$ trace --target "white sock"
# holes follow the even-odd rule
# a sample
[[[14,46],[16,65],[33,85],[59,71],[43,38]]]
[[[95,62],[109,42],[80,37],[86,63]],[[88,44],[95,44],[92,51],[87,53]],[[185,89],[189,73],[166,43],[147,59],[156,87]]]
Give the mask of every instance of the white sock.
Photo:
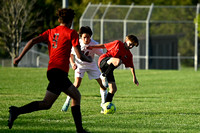
[[[104,90],[100,89],[101,99],[101,107],[105,102],[107,94],[107,90]]]
[[[67,96],[65,103],[65,105],[68,104],[70,104],[71,98],[72,97]]]

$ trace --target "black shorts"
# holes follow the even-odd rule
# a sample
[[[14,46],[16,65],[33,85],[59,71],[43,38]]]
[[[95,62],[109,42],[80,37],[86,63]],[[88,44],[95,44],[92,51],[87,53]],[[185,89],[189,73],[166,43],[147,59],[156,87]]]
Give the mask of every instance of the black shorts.
[[[57,95],[60,95],[61,92],[69,88],[72,84],[73,83],[69,80],[68,75],[68,73],[56,68],[54,68],[48,71],[47,72],[47,77],[49,81],[49,83],[47,89],[49,91]]]
[[[107,63],[107,61],[112,57],[106,57],[102,59],[100,63],[100,68],[102,73],[105,73],[106,69],[107,70],[109,66]],[[108,83],[115,82],[115,80],[113,72],[115,70],[111,70],[106,76],[106,77],[108,81]]]

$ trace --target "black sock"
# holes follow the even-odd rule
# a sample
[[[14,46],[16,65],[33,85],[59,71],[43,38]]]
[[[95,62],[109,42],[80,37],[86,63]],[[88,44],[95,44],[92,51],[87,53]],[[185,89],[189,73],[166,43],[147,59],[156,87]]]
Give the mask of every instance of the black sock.
[[[105,74],[102,76],[106,75],[111,71],[113,71],[116,67],[111,63],[103,74]]]
[[[114,94],[112,94],[108,92],[105,102],[112,102]]]
[[[80,109],[80,105],[76,105],[72,107],[71,108],[71,109],[74,120],[76,127],[78,133],[81,132],[83,132],[82,122],[82,118]]]
[[[18,108],[17,113],[19,114],[23,114],[28,113],[39,110],[39,102],[37,101],[33,101],[35,102],[32,102],[28,104]]]

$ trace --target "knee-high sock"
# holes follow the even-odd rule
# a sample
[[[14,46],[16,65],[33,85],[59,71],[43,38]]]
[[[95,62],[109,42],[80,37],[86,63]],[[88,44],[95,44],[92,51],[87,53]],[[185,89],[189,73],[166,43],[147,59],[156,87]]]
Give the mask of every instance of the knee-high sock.
[[[105,103],[106,102],[112,102],[114,94],[112,94],[108,92],[106,99]]]
[[[39,110],[39,102],[37,101],[33,101],[35,102],[32,102],[28,104],[18,108],[17,113],[20,114],[31,113],[31,112]]]
[[[116,67],[111,63],[108,67],[106,71],[103,73],[105,77],[110,71],[113,71]]]
[[[107,90],[104,90],[100,89],[101,99],[101,106],[105,103],[107,95]]]
[[[80,105],[74,105],[76,106],[72,106],[71,109],[74,120],[76,127],[78,133],[81,132],[83,132],[82,122],[82,118],[80,109]]]

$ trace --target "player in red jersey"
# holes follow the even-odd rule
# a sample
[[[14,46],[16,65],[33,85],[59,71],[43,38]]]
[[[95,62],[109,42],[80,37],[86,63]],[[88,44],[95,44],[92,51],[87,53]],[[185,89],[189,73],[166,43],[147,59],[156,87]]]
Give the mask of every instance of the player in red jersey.
[[[72,98],[71,110],[75,123],[77,132],[79,133],[88,132],[83,129],[82,125],[82,121],[80,107],[80,103],[81,97],[80,93],[76,87],[72,84],[68,77],[69,65],[69,59],[71,51],[72,45],[79,59],[84,60],[82,61],[92,62],[91,58],[84,55],[80,50],[79,37],[75,30],[70,29],[75,14],[73,9],[60,9],[57,14],[59,18],[58,19],[60,25],[53,29],[48,30],[36,37],[30,40],[25,47],[22,52],[18,57],[14,59],[14,64],[17,65],[22,58],[28,51],[32,46],[36,44],[41,42],[45,42],[48,44],[49,56],[50,58],[48,66],[47,75],[49,82],[46,93],[45,98],[41,101],[35,101],[21,107],[11,106],[9,109],[10,117],[9,115],[8,125],[11,130],[14,121],[19,115],[34,112],[32,111],[45,110],[50,109],[53,104],[56,100],[62,91],[63,92],[68,95]]]
[[[118,40],[116,40],[112,42],[104,44],[100,44],[93,46],[89,46],[88,49],[97,48],[106,48],[107,50],[107,52],[105,54],[101,55],[98,61],[98,64],[102,72],[101,76],[102,82],[104,86],[109,86],[109,91],[107,95],[105,103],[106,102],[112,102],[113,97],[117,90],[117,85],[116,87],[115,79],[113,73],[114,69],[116,69],[122,62],[125,66],[126,67],[130,67],[132,75],[133,75],[133,82],[137,85],[139,85],[139,83],[136,77],[133,61],[133,57],[132,54],[129,49],[133,48],[134,46],[138,47],[139,43],[139,42],[136,36],[132,35],[128,35],[124,43]]]

